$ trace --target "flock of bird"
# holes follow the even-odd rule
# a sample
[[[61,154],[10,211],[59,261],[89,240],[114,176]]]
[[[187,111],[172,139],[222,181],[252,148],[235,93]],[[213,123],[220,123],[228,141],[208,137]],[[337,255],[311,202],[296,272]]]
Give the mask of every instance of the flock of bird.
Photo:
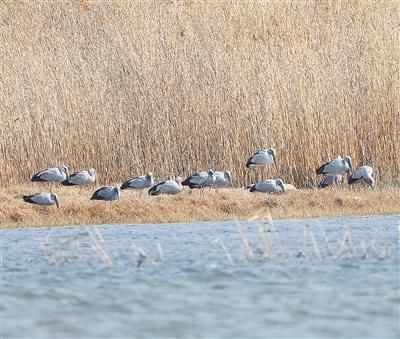
[[[91,200],[98,200],[111,201],[120,199],[120,190],[129,189],[139,190],[141,196],[144,189],[148,189],[148,194],[154,196],[162,194],[179,194],[182,190],[183,186],[187,186],[191,189],[199,189],[202,195],[206,187],[218,189],[232,184],[232,177],[230,171],[217,172],[210,169],[206,172],[198,172],[191,175],[184,180],[180,176],[173,180],[165,180],[156,184],[152,173],[135,177],[124,182],[120,187],[112,186],[101,187],[92,194]],[[318,186],[322,188],[337,185],[342,185],[344,176],[347,175],[349,185],[362,182],[369,186],[374,186],[373,171],[370,166],[360,166],[352,173],[352,162],[350,156],[340,157],[329,161],[316,169],[316,174],[323,176]],[[67,165],[47,169],[33,175],[31,182],[61,183],[66,186],[82,186],[96,183],[96,173],[95,169],[80,171],[69,175]],[[276,155],[274,149],[270,148],[258,151],[251,156],[246,163],[247,168],[259,168],[263,169],[270,164],[276,164]],[[278,193],[285,193],[285,187],[282,179],[268,179],[245,187],[251,192]],[[23,201],[43,206],[59,205],[58,196],[52,192],[44,192],[23,196]]]

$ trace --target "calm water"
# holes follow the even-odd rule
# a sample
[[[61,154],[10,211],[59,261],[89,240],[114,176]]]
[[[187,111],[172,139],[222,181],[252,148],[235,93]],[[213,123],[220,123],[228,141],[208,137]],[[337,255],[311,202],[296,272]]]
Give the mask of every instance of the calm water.
[[[399,292],[399,216],[327,218],[300,221],[288,220],[275,221],[273,225],[259,222],[241,222],[242,238],[234,222],[204,222],[189,224],[134,225],[103,225],[98,227],[102,237],[92,227],[38,228],[11,229],[1,230],[2,281],[1,286],[1,330],[3,337],[46,338],[76,337],[87,338],[156,338],[160,337],[191,338],[341,337],[380,338],[400,337],[399,320],[400,297]],[[145,252],[153,261],[142,258]],[[249,247],[244,246],[244,238],[248,241]]]

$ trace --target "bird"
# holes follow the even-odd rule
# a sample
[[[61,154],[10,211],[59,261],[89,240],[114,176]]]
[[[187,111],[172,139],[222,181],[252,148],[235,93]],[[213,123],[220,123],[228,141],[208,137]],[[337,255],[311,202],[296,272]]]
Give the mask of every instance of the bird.
[[[182,183],[182,177],[178,177],[174,180],[169,180],[163,181],[155,185],[148,190],[148,194],[152,196],[156,196],[162,194],[171,194],[171,195],[180,193],[182,190],[182,186],[181,181]]]
[[[327,175],[342,175],[349,174],[352,170],[352,164],[351,157],[346,155],[343,159],[340,155],[339,157],[333,160],[329,161],[322,165],[317,169],[316,170],[316,174],[318,175],[322,174],[326,176]]]
[[[231,172],[227,170],[223,171],[225,172],[216,171],[215,174],[215,180],[214,185],[213,185],[217,192],[220,187],[225,187],[230,184],[232,184],[232,181]]]
[[[269,164],[275,164],[276,166],[276,156],[275,151],[272,147],[268,149],[263,149],[255,153],[247,160],[246,165],[247,168],[261,167],[265,166]]]
[[[276,154],[274,149],[272,148],[268,148],[270,149],[260,149],[262,150],[256,152],[247,160],[246,165],[247,168],[257,168],[257,167],[261,168],[261,179],[264,180],[264,171],[267,165],[272,164],[276,165]]]
[[[262,181],[252,185],[247,186],[246,188],[248,188],[250,192],[254,192],[275,193],[285,193],[285,191],[284,184],[282,179],[270,179],[268,180]]]
[[[208,172],[198,172],[193,174],[185,179],[182,183],[183,186],[189,186],[190,189],[199,188],[197,189],[202,189],[207,186],[213,186],[216,180],[215,172],[211,169],[209,169]]]
[[[95,169],[91,168],[92,169],[76,172],[71,175],[65,180],[61,182],[62,185],[69,186],[73,186],[77,185],[81,186],[95,183],[96,181],[96,173]]]
[[[24,195],[22,200],[28,203],[35,204],[43,206],[50,206],[54,204],[56,204],[57,208],[59,208],[59,201],[57,195],[54,193],[50,193],[45,192],[41,193],[37,193],[30,195]]]
[[[362,182],[365,183],[371,187],[373,186],[375,181],[374,180],[372,176],[373,175],[373,171],[372,167],[368,166],[361,166],[356,169],[351,175],[348,179],[348,184],[351,185]]]
[[[143,189],[152,187],[154,184],[154,180],[153,175],[150,171],[147,175],[137,176],[124,182],[121,186],[120,188],[121,190],[128,189],[133,189],[140,190],[140,194],[141,196],[142,192]]]
[[[105,186],[107,187],[102,187],[96,190],[93,194],[90,200],[98,200],[109,201],[118,200],[120,199],[120,191],[118,187],[112,186]]]
[[[67,179],[68,179],[68,167],[63,164],[58,167],[50,168],[49,168],[33,175],[31,179],[32,182],[61,182]]]
[[[331,186],[337,186],[342,184],[343,180],[343,176],[341,175],[325,175],[319,183],[318,186],[318,188],[325,188]]]

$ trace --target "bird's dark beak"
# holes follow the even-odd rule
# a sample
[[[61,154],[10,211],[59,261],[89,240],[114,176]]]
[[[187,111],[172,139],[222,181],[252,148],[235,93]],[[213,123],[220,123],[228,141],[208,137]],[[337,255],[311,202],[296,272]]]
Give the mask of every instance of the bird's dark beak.
[[[55,199],[55,201],[57,208],[61,208],[60,207],[58,199]]]

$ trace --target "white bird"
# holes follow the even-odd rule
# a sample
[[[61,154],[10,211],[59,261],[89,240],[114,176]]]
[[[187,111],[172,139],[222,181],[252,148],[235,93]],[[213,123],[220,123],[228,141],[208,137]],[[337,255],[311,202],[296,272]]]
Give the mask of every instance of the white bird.
[[[120,193],[119,188],[118,188],[114,186],[105,186],[107,187],[102,187],[96,190],[93,194],[90,200],[101,200],[108,201],[119,200],[120,198]]]
[[[126,181],[122,184],[120,188],[121,190],[128,189],[133,189],[140,190],[140,194],[142,194],[143,189],[152,187],[154,184],[154,180],[153,175],[150,171],[147,175],[137,176],[131,179]]]
[[[331,175],[344,175],[351,172],[352,168],[352,162],[350,156],[346,156],[343,158],[339,156],[338,158],[331,161],[327,162],[319,167],[320,168],[316,169],[316,174]]]
[[[24,195],[23,197],[23,201],[30,203],[39,205],[44,206],[50,206],[54,204],[56,204],[57,208],[59,208],[59,203],[57,195],[54,193],[35,193],[37,194],[28,195]]]
[[[91,168],[92,169],[77,172],[72,174],[66,180],[62,181],[62,185],[68,186],[92,184],[96,182],[96,173],[95,169]]]
[[[162,194],[171,194],[171,195],[180,193],[182,190],[182,186],[181,181],[182,183],[182,177],[178,177],[174,180],[167,180],[159,183],[150,188],[148,192],[149,195],[156,196]]]
[[[269,180],[265,180],[249,186],[246,188],[248,188],[250,192],[255,192],[274,193],[284,193],[285,191],[284,184],[282,179],[278,179],[274,180],[275,179],[271,179]]]
[[[215,178],[214,187],[217,191],[219,187],[225,187],[230,184],[232,184],[232,181],[231,172],[227,170],[223,172],[216,171],[215,174]]]
[[[246,165],[247,168],[259,167],[263,167],[269,164],[276,164],[276,157],[275,150],[271,148],[267,149],[263,149],[255,153],[247,160]]]
[[[373,171],[372,167],[368,166],[361,166],[356,169],[349,178],[348,181],[349,185],[355,184],[361,182],[363,182],[369,185],[369,186],[373,186],[374,184],[374,180],[372,176],[373,175]]]
[[[50,168],[49,168],[40,172],[36,173],[31,179],[32,182],[61,182],[67,179],[68,177],[68,167],[64,164],[58,167]]]
[[[192,175],[186,178],[182,183],[183,186],[189,186],[191,189],[196,188],[202,189],[207,186],[213,186],[216,180],[215,172],[211,169],[209,169],[208,172],[199,172]]]
[[[331,186],[338,186],[342,184],[343,182],[343,176],[341,175],[327,175],[325,176],[324,176],[318,185],[318,188],[325,188]]]

